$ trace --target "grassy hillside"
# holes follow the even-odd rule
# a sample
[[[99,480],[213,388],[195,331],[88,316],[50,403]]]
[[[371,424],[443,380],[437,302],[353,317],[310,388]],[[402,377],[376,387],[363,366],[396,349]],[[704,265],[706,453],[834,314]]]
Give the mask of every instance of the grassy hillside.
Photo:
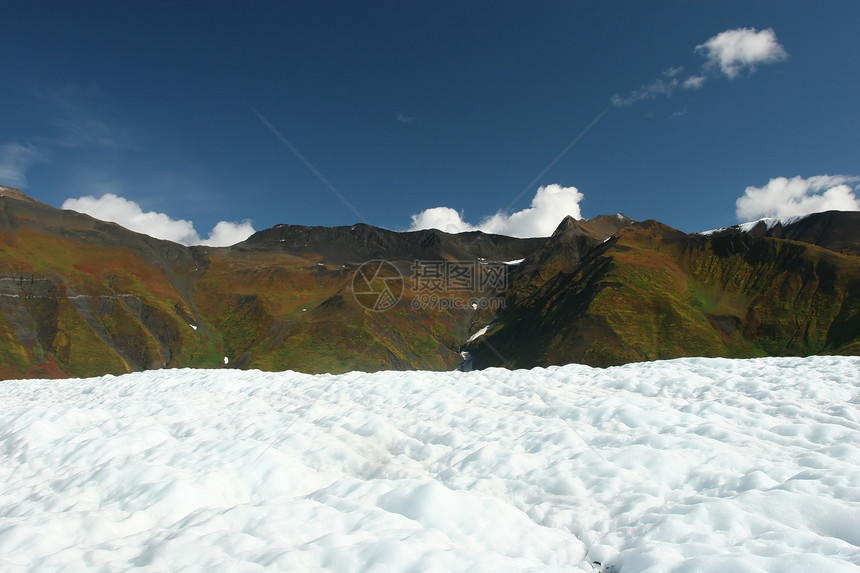
[[[361,225],[328,229],[278,226],[232,248],[188,247],[142,235],[74,212],[58,210],[19,194],[0,196],[0,378],[86,376],[170,367],[289,369],[312,373],[391,369],[453,370],[462,360],[460,352],[474,330],[493,322],[494,328],[469,346],[476,367],[504,364],[523,367],[580,362],[600,366],[693,355],[740,357],[860,352],[860,257],[854,255],[852,218],[832,213],[779,230],[781,237],[805,237],[823,245],[838,245],[842,252],[771,235],[727,230],[712,236],[687,235],[656,222],[635,223],[620,214],[579,222],[568,217],[549,240],[522,240],[476,233],[449,235],[438,231],[400,234]],[[415,259],[458,261],[507,260],[524,256],[526,261],[514,267],[503,293],[490,284],[467,291],[416,292],[407,286]],[[366,309],[368,292],[355,294],[353,281],[364,255],[389,259],[392,273],[403,281],[400,302],[383,312]],[[468,302],[473,295],[505,301],[504,308],[473,308]]]
[[[323,256],[309,252],[299,256],[278,250],[188,248],[164,241],[158,241],[76,213],[63,212],[27,199],[0,197],[0,378],[86,376],[167,367],[213,367],[228,366],[274,370],[293,369],[308,372],[340,372],[352,369],[451,369],[461,361],[457,348],[466,339],[474,310],[413,309],[409,291],[396,307],[384,313],[370,311],[358,304],[350,288],[356,265],[323,263]],[[408,276],[410,261],[402,262],[403,273]]]
[[[499,325],[471,349],[478,367],[502,364],[521,367],[579,362],[599,366],[686,356],[717,356],[744,357],[859,352],[860,258],[801,243],[739,234],[711,239],[687,235],[655,222],[646,222],[623,230],[584,259],[574,270],[560,272],[536,286],[533,273],[512,286],[510,307],[500,315]]]
[[[0,375],[6,377],[40,375],[94,375],[179,365],[210,365],[208,341],[193,330],[183,316],[193,316],[193,310],[175,289],[164,268],[148,262],[126,248],[82,244],[74,240],[24,227],[11,235],[7,232],[0,237],[0,332],[4,338],[0,358]]]

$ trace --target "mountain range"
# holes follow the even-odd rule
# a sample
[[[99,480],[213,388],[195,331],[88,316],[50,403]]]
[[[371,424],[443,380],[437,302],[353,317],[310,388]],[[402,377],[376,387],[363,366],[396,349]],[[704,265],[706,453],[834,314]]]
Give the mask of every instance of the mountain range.
[[[0,187],[0,378],[86,376],[170,367],[226,367],[325,372],[426,369],[550,366],[576,362],[597,366],[687,356],[753,357],[771,355],[860,354],[860,212],[825,212],[791,220],[770,220],[691,235],[652,220],[639,222],[617,214],[586,220],[564,219],[550,238],[521,239],[478,232],[451,234],[436,230],[396,232],[362,224],[344,227],[277,225],[228,248],[188,246],[153,238],[76,212],[52,208],[12,188]]]

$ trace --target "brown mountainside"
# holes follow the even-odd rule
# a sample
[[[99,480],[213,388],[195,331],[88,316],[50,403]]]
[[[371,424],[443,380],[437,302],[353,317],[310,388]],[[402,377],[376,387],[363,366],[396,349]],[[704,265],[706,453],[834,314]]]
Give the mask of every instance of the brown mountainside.
[[[462,363],[461,351],[468,349],[476,367],[549,365],[576,362],[601,365],[693,355],[740,357],[768,355],[860,352],[860,261],[857,236],[858,213],[823,212],[788,224],[743,231],[734,227],[709,235],[688,235],[653,221],[638,223],[620,214],[583,221],[565,219],[549,239],[520,239],[480,233],[449,234],[434,230],[399,233],[362,224],[333,228],[278,225],[229,248],[188,247],[139,234],[76,212],[59,210],[6,187],[0,189],[0,378],[82,376],[166,367],[241,367],[312,372],[393,369],[452,369]],[[474,332],[490,324],[487,333],[468,343]]]
[[[459,349],[479,311],[466,303],[478,291],[458,290],[455,309],[430,299],[427,291],[410,289],[409,278],[414,261],[509,260],[524,258],[544,239],[521,239],[477,233],[452,235],[436,231],[397,233],[364,225],[334,229],[281,225],[262,232],[231,248],[188,247],[156,239],[75,212],[58,210],[5,187],[0,196],[0,377],[94,375],[164,367],[215,367],[226,366],[325,372],[390,369],[451,369],[462,361]],[[381,312],[366,309],[367,297],[353,296],[353,281],[363,262],[381,258],[395,263],[388,271],[397,274],[399,303]],[[370,288],[386,283],[380,278]]]
[[[713,237],[686,234],[651,220],[631,225],[587,253],[579,263],[546,275],[518,271],[508,293],[508,307],[501,312],[494,328],[470,347],[476,367],[503,365],[522,367],[579,362],[601,366],[685,356],[755,357],[769,355],[860,354],[860,258],[806,243],[740,232],[726,232]],[[832,220],[839,215],[820,214]]]

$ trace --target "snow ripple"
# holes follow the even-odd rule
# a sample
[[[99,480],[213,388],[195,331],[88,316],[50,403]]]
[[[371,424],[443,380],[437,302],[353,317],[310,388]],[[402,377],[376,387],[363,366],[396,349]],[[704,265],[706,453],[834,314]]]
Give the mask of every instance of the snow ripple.
[[[0,570],[146,570],[521,571],[858,571],[860,554],[860,359],[854,356],[743,360],[683,359],[596,369],[577,365],[518,371],[350,373],[338,376],[227,370],[164,370],[80,380],[0,382],[0,546]]]

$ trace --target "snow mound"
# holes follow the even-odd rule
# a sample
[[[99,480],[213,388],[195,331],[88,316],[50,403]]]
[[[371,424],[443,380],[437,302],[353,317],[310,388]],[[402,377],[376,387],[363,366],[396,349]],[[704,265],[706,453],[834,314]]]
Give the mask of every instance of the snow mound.
[[[739,225],[740,229],[745,232],[749,232],[750,231],[763,222],[767,230],[772,229],[778,225],[785,226],[791,225],[804,219],[806,215],[801,216],[785,217],[770,217],[764,218],[754,221],[743,223]]]
[[[860,357],[815,357],[746,360],[684,359],[597,369],[577,365],[516,371],[350,373],[338,376],[227,370],[165,370],[69,381],[9,381],[0,383],[0,570],[63,570],[370,571],[769,571],[858,571],[860,557]]]
[[[779,225],[785,227],[805,219],[808,215],[785,217],[768,217],[749,222],[741,223],[737,225],[699,232],[696,234],[708,236],[731,229],[736,229],[743,232],[749,232],[756,228],[759,224],[764,224],[766,229],[770,230]]]

